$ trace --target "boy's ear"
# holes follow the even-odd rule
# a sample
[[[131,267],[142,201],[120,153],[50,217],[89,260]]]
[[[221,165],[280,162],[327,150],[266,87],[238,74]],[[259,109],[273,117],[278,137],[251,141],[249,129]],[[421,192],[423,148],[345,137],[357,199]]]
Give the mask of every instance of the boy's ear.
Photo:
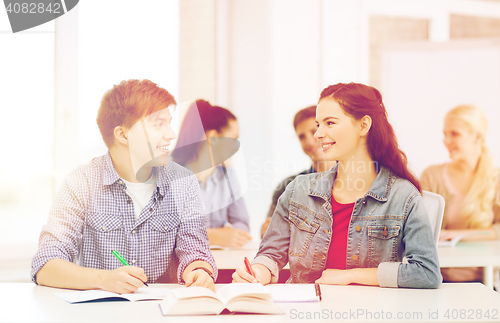
[[[370,116],[369,115],[365,115],[360,121],[360,136],[366,136],[371,127],[372,123],[372,120]]]
[[[114,134],[115,140],[116,140],[120,143],[128,146],[129,142],[128,141],[128,129],[127,129],[122,126],[118,126],[114,128]]]
[[[218,137],[219,135],[217,131],[213,129],[211,130],[210,130],[206,132],[205,133],[206,138],[209,140],[211,140],[208,138],[214,137]]]

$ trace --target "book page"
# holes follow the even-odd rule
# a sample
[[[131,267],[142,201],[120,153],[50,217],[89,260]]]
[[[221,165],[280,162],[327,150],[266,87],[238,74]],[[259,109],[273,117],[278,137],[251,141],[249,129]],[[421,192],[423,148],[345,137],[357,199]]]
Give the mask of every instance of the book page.
[[[262,299],[267,300],[271,300],[272,298],[271,294],[266,290],[262,284],[258,283],[233,283],[228,285],[224,286],[218,290],[217,294],[222,303],[227,305],[230,300],[241,297],[250,297]]]
[[[316,294],[314,284],[270,284],[263,287],[272,294],[272,298],[275,303],[282,303],[305,302],[319,302],[319,298]]]
[[[489,233],[488,231],[471,231],[455,237],[454,238],[450,240],[446,240],[440,241],[438,243],[438,247],[455,247],[458,242],[465,237],[472,235],[485,235]]]
[[[283,311],[270,299],[262,299],[251,297],[238,297],[230,300],[226,306],[228,310],[232,312],[243,313],[271,314],[283,314]]]
[[[171,315],[199,315],[220,314],[226,307],[217,299],[210,296],[206,297],[198,296],[193,297],[185,295],[185,297],[180,299],[176,298],[172,292],[169,296],[168,294],[159,305],[162,313],[164,316]],[[190,287],[188,288],[178,288],[184,290],[192,289],[197,287]],[[209,289],[202,287],[198,287],[205,289]]]
[[[204,287],[194,286],[190,287],[184,287],[173,289],[171,291],[174,296],[179,300],[183,299],[200,298],[207,297],[216,299],[220,301],[221,301],[217,295],[216,293],[209,289]]]

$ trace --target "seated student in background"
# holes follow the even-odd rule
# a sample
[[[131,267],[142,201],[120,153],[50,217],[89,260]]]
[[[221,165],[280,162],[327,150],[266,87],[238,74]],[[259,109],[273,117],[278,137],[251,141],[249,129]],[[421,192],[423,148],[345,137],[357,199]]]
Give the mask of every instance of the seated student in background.
[[[244,266],[237,268],[233,276],[233,282],[260,282],[264,284],[273,283],[278,280],[278,271],[290,262],[290,283],[350,284],[377,285],[387,287],[438,288],[441,282],[437,252],[428,215],[421,196],[419,182],[407,168],[406,155],[399,149],[392,126],[388,122],[385,108],[379,91],[372,87],[355,83],[344,84],[340,83],[326,88],[322,91],[316,112],[317,130],[315,137],[321,144],[326,160],[339,162],[327,172],[297,176],[288,186],[278,202],[276,209],[252,266],[256,279],[247,272]]]
[[[175,107],[176,102],[169,92],[149,80],[128,80],[116,85],[103,96],[97,118],[97,123],[104,141],[109,150],[105,155],[95,158],[88,164],[77,168],[65,178],[50,212],[48,223],[42,230],[38,250],[33,258],[31,275],[34,282],[41,285],[64,288],[81,289],[101,289],[118,293],[134,292],[146,282],[159,283],[185,282],[189,286],[205,286],[213,289],[217,273],[214,261],[209,249],[205,215],[196,179],[183,168],[172,162],[160,167],[143,167],[146,182],[138,182],[133,163],[146,148],[132,144],[135,139],[131,130],[135,125],[142,123],[143,131],[149,138],[148,142],[151,153],[155,157],[168,153],[168,148],[175,135],[170,125],[171,117],[169,108]],[[112,253],[116,249],[131,265],[125,267]]]
[[[478,232],[482,234],[465,236],[462,240],[489,240],[500,239],[500,179],[498,169],[494,166],[492,156],[485,143],[487,128],[487,119],[483,112],[475,106],[463,105],[450,110],[446,115],[444,121],[444,143],[449,152],[451,162],[428,167],[421,176],[422,189],[437,193],[443,196],[445,200],[445,209],[440,240],[447,240],[466,233]],[[482,281],[482,268],[443,268],[442,272],[444,281]]]
[[[324,161],[324,154],[318,142],[314,137],[317,127],[315,119],[316,115],[316,106],[311,106],[297,112],[293,121],[294,128],[301,145],[304,153],[310,157],[313,165],[307,170],[305,170],[299,174],[288,177],[279,184],[275,190],[272,197],[272,203],[269,209],[266,220],[262,226],[261,231],[261,237],[263,237],[266,231],[272,216],[274,213],[279,198],[284,191],[286,187],[296,176],[319,172],[327,171],[335,165],[337,161]]]
[[[223,165],[213,166],[208,158],[213,158],[209,141],[221,137],[237,139],[239,135],[239,127],[236,118],[229,110],[216,106],[212,106],[209,102],[202,100],[197,100],[190,107],[184,119],[179,132],[179,137],[176,147],[172,153],[173,160],[193,171],[197,177],[201,191],[201,195],[205,206],[205,211],[208,217],[208,234],[211,245],[217,245],[227,247],[240,247],[252,239],[249,233],[249,216],[243,198],[239,196],[239,186],[234,172],[227,161]]]

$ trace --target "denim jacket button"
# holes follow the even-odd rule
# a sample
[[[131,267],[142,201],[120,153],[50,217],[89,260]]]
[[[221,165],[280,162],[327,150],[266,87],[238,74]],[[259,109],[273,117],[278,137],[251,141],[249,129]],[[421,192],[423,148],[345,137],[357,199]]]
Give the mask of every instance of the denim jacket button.
[[[355,228],[356,231],[359,232],[361,231],[361,226],[359,225],[358,224]]]
[[[359,259],[358,255],[353,255],[352,258],[355,262],[356,261]]]
[[[366,205],[367,201],[365,198],[363,201],[363,205]]]

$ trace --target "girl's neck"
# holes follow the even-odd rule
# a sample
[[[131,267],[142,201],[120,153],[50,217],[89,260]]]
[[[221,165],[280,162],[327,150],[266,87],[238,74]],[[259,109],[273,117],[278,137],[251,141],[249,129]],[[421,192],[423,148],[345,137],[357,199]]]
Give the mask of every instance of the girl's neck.
[[[216,168],[217,167],[211,167],[211,168],[195,173],[195,175],[199,181],[204,185],[202,186],[206,186],[207,179],[213,174]],[[190,164],[191,169],[197,169],[196,166],[196,162]]]
[[[377,175],[377,168],[376,162],[372,161],[367,155],[365,158],[354,158],[350,160],[342,161],[338,162],[335,184],[332,191],[336,200],[340,203],[350,203],[354,202],[365,195],[370,188]]]
[[[322,172],[327,171],[333,167],[338,162],[334,161],[314,161],[313,163],[313,167],[316,172]]]
[[[475,173],[480,156],[471,156],[465,159],[460,159],[454,160],[449,163],[449,167],[454,171],[469,175]]]

